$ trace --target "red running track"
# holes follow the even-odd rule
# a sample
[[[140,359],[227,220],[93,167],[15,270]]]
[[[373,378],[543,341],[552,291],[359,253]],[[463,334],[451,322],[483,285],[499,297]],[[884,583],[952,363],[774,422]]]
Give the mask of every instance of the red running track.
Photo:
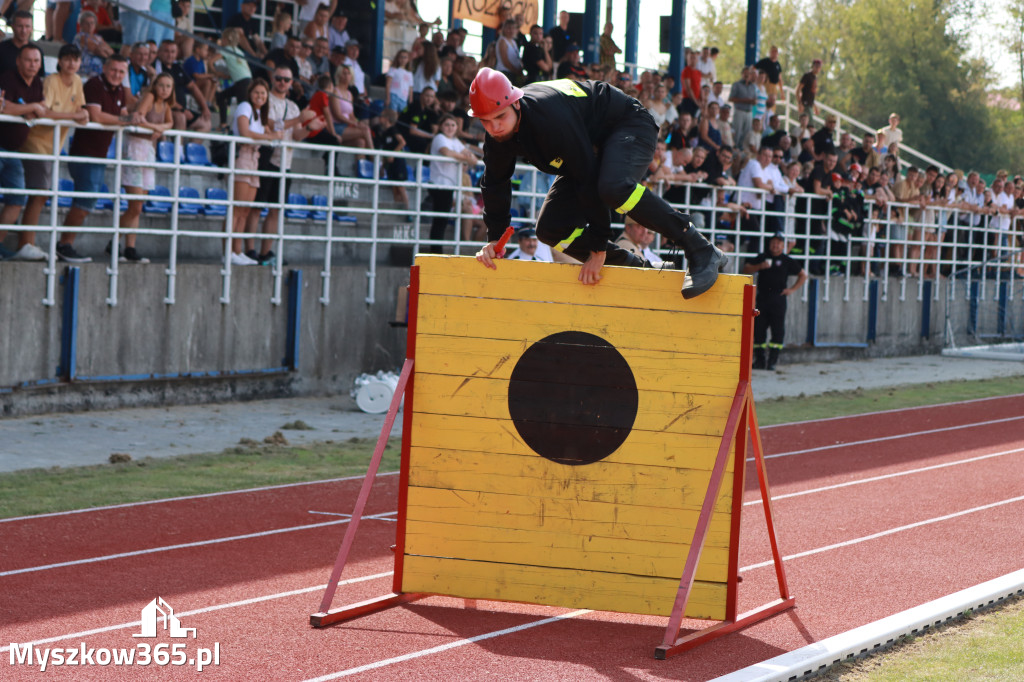
[[[347,480],[0,521],[0,680],[37,679],[40,665],[11,664],[10,644],[33,642],[40,649],[105,649],[128,649],[143,643],[186,643],[185,658],[219,645],[220,663],[201,672],[202,679],[291,681],[335,676],[365,680],[572,679],[706,680],[1023,567],[1024,523],[1024,396],[1003,398],[763,428],[778,535],[797,609],[663,662],[652,658],[666,619],[435,597],[322,630],[310,629],[307,617],[317,608],[361,481]],[[389,592],[397,476],[382,476],[376,484],[346,573],[335,606]],[[740,611],[776,598],[777,590],[751,465],[742,527]],[[192,666],[50,666],[46,671],[55,678],[187,680],[201,676]],[[158,595],[173,607],[183,626],[198,629],[196,639],[138,639],[140,610]]]

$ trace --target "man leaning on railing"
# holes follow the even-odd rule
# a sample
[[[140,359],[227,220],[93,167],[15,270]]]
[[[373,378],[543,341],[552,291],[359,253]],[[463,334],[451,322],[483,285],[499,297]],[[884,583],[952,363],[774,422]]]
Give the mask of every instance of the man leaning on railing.
[[[108,125],[130,125],[138,122],[138,115],[129,115],[126,107],[127,94],[122,84],[128,72],[128,60],[121,55],[113,55],[105,61],[102,74],[89,80],[84,87],[86,109],[92,122]],[[93,130],[86,128],[77,131],[71,143],[70,156],[104,159],[116,132],[107,130]],[[74,181],[75,192],[98,193],[103,182],[106,165],[102,163],[76,162],[68,162],[68,169]],[[64,221],[64,226],[69,228],[80,227],[95,205],[97,199],[93,197],[75,197]],[[55,250],[61,260],[74,263],[91,262],[91,257],[81,255],[72,247],[76,233],[64,231]]]
[[[39,74],[42,64],[42,53],[40,48],[31,42],[20,47],[16,61],[16,70],[0,73],[0,90],[3,94],[3,99],[0,103],[0,112],[32,119],[46,116],[49,112],[43,103],[43,85]],[[4,206],[0,214],[0,225],[11,225],[16,223],[22,208],[26,203],[25,186],[25,171],[21,158],[0,158],[0,186],[4,191]],[[18,152],[29,134],[29,126],[17,123],[0,123],[0,145],[9,152]],[[7,258],[14,255],[0,246],[0,256]],[[31,249],[22,254],[23,243],[19,255],[34,255]],[[0,236],[6,236],[6,230]]]

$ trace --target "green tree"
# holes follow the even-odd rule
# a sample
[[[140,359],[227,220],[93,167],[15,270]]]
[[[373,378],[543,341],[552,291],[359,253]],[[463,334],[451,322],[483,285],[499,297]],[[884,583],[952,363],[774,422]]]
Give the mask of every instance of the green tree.
[[[840,45],[842,75],[834,91],[833,105],[868,124],[883,125],[892,110],[900,113],[908,144],[950,165],[971,167],[988,162],[987,153],[993,141],[984,88],[987,78],[985,64],[967,60],[964,37],[949,27],[951,2],[947,0],[919,3],[912,0],[861,0],[849,8],[846,30]]]

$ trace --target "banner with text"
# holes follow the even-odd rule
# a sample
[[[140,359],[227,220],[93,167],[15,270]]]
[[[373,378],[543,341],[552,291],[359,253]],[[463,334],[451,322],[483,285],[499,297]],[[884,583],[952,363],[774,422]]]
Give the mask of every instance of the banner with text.
[[[506,16],[521,19],[520,30],[523,34],[529,35],[530,27],[538,23],[539,13],[538,0],[456,0],[452,16],[457,19],[471,20],[476,21],[487,27],[496,29],[500,28],[501,17]]]

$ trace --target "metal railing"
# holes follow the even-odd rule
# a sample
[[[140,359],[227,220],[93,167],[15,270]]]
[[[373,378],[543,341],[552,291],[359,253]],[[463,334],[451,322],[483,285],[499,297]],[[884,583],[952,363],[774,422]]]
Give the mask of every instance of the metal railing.
[[[42,225],[5,225],[0,230],[34,231],[48,238],[44,305],[54,305],[58,272],[56,242],[63,229],[60,218],[61,206],[77,196],[109,199],[115,210],[95,212],[88,225],[68,229],[77,233],[109,236],[113,244],[107,268],[109,280],[107,304],[117,305],[119,267],[117,241],[124,231],[117,208],[123,201],[152,200],[170,204],[166,225],[140,224],[137,235],[168,238],[166,303],[174,304],[180,253],[189,240],[222,240],[221,303],[231,302],[230,240],[237,237],[273,240],[278,257],[273,266],[273,304],[281,303],[285,253],[303,253],[305,260],[321,263],[321,303],[328,305],[332,262],[336,246],[360,247],[367,262],[367,303],[374,303],[377,261],[384,247],[442,246],[452,254],[473,254],[482,243],[462,239],[461,222],[481,217],[463,209],[463,197],[480,194],[475,186],[444,187],[424,180],[427,164],[440,158],[408,153],[325,146],[299,142],[272,143],[314,158],[326,153],[327,172],[237,170],[234,165],[236,146],[253,142],[248,139],[209,133],[169,130],[164,136],[173,142],[173,162],[157,164],[158,178],[166,182],[170,196],[127,194],[121,187],[122,169],[147,163],[122,158],[122,136],[135,129],[87,125],[91,128],[116,131],[114,159],[2,152],[0,156],[53,161],[51,187],[44,190],[2,189],[5,194],[43,195],[51,199]],[[737,211],[722,202],[739,188],[715,188],[689,183],[678,209],[703,218],[705,233],[733,246],[729,272],[741,272],[744,260],[764,250],[769,236],[781,225],[802,252],[798,257],[810,273],[825,280],[844,278],[844,300],[852,296],[853,276],[861,276],[864,297],[872,280],[880,280],[883,298],[896,286],[901,300],[914,288],[919,299],[925,295],[925,281],[956,273],[949,295],[957,291],[956,282],[980,282],[983,292],[989,282],[1016,281],[1024,271],[1020,245],[1022,217],[1001,230],[998,216],[963,212],[959,208],[890,203],[881,209],[868,202],[863,231],[843,239],[831,238],[833,201],[807,194],[792,195],[783,210],[748,209],[748,220],[728,219]],[[236,202],[233,192],[236,174],[291,179],[295,194],[325,196],[325,205],[289,202],[284,181],[274,202]],[[513,194],[514,225],[534,223],[552,177],[520,165]],[[67,162],[107,163],[111,192],[91,193],[62,189],[59,182]],[[182,164],[185,140],[222,141],[229,143],[227,167]],[[231,232],[235,208],[278,209],[276,229],[272,234]],[[454,238],[432,241],[421,236],[421,220],[439,217],[456,221]],[[423,205],[430,188],[454,190],[455,200],[451,212],[424,210]],[[227,199],[182,197],[181,188],[198,179],[227,191]],[[386,157],[404,159],[414,172],[409,180],[387,179],[382,162]],[[339,159],[350,161],[355,153],[365,156],[362,174],[343,175],[336,172]],[[180,208],[195,205],[224,208],[224,217],[189,217]],[[398,186],[405,187],[411,200],[408,207],[386,201],[383,194]],[[39,120],[32,124],[54,124],[54,144],[64,123]],[[709,200],[692,201],[694,191],[710,190]],[[743,193],[765,194],[753,188],[742,188]],[[919,277],[892,276],[917,271]],[[314,211],[302,219],[290,214]],[[0,116],[0,120],[17,122],[21,119]],[[930,287],[933,296],[938,297],[938,287]]]

